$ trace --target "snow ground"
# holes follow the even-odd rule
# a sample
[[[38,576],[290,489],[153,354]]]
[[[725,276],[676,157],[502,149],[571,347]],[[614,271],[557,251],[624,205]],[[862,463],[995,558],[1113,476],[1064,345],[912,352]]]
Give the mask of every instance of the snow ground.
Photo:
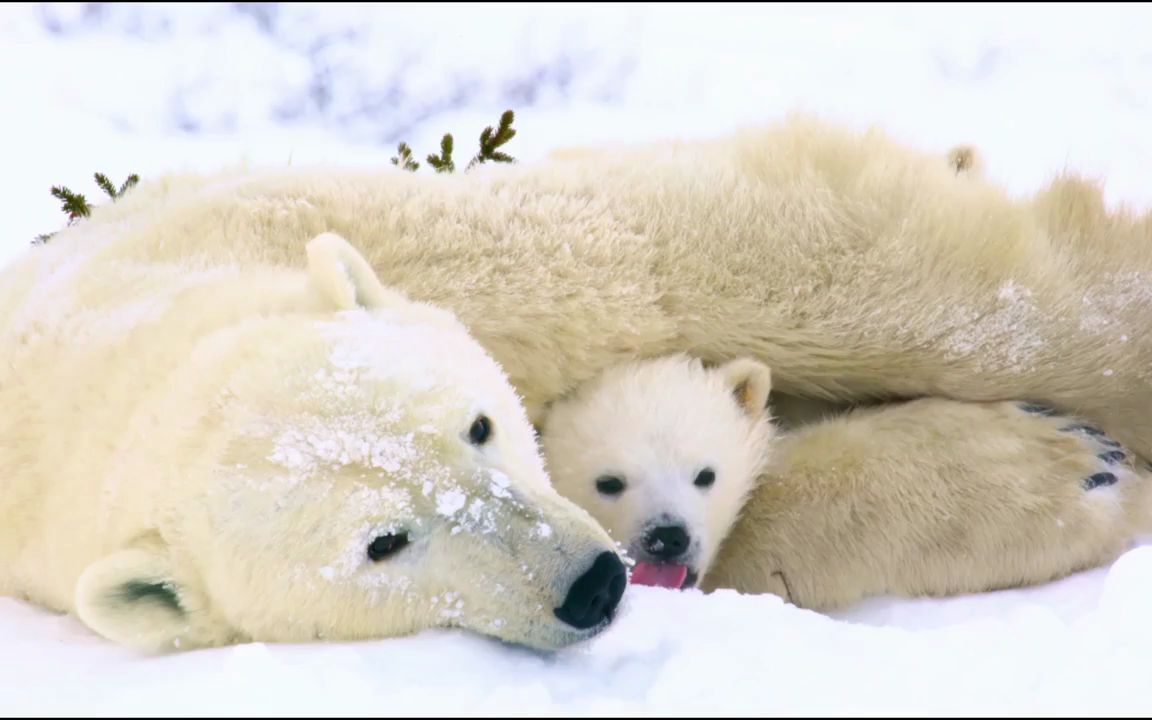
[[[1051,173],[1068,166],[1102,178],[1110,202],[1150,205],[1152,51],[1146,41],[1152,8],[1125,4],[909,5],[679,5],[273,6],[157,4],[148,5],[56,4],[0,6],[0,159],[0,263],[24,250],[32,236],[58,228],[63,217],[47,188],[62,183],[96,198],[91,172],[148,177],[174,169],[210,169],[239,162],[385,164],[401,138],[425,155],[445,130],[465,139],[513,106],[519,132],[509,151],[526,162],[562,145],[712,135],[802,108],[860,126],[875,123],[928,150],[971,141],[985,153],[988,174],[1015,192],[1031,192]],[[546,659],[461,633],[441,632],[384,642],[298,646],[249,645],[158,659],[138,657],[96,639],[74,620],[0,598],[0,714],[138,715],[628,714],[849,715],[1078,714],[1140,716],[1152,711],[1146,673],[1152,665],[1152,625],[1145,610],[1152,586],[1152,542],[1113,564],[1041,587],[940,600],[876,599],[830,618],[802,611],[770,598],[632,588],[618,625],[586,648]]]

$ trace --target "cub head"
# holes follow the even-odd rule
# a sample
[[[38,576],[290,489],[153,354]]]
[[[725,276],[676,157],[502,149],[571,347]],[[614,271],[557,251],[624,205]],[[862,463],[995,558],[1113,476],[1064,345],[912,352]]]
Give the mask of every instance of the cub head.
[[[626,585],[626,572],[607,533],[582,509],[558,495],[547,480],[532,428],[503,371],[451,314],[383,287],[362,257],[335,234],[314,239],[309,248],[311,301],[300,313],[254,319],[207,338],[172,382],[173,407],[195,406],[197,398],[179,394],[211,388],[197,416],[183,419],[181,458],[194,458],[188,465],[170,469],[153,531],[88,567],[77,588],[77,612],[93,628],[111,639],[148,649],[204,646],[238,641],[291,642],[397,637],[432,628],[463,628],[542,650],[559,649],[592,636],[609,624]]]
[[[693,587],[708,570],[721,543],[736,521],[745,498],[765,462],[775,430],[766,410],[771,376],[767,366],[749,359],[736,360],[716,368],[705,368],[699,360],[678,355],[613,367],[551,406],[540,427],[542,447],[552,482],[560,493],[588,510],[636,560],[632,583],[679,588]]]

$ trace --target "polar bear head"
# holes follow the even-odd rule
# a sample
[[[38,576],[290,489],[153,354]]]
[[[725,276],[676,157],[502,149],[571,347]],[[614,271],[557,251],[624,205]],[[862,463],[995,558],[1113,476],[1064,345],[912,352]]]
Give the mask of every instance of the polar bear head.
[[[548,469],[557,490],[591,512],[628,551],[637,562],[631,582],[677,588],[694,586],[707,571],[720,545],[736,521],[745,498],[766,460],[775,431],[766,409],[771,377],[768,367],[751,359],[738,359],[716,368],[707,368],[697,359],[679,355],[615,366],[551,405],[541,425],[541,440]]]
[[[159,473],[154,528],[86,568],[78,584],[76,605],[81,619],[108,638],[146,649],[203,647],[241,641],[292,642],[394,637],[433,628],[460,627],[541,650],[558,649],[590,637],[608,625],[626,585],[626,573],[609,536],[586,512],[554,492],[545,474],[531,424],[501,368],[449,312],[410,300],[382,286],[361,256],[337,235],[324,234],[309,244],[311,301],[297,312],[254,318],[209,336],[171,381],[173,413],[200,402],[203,412],[182,422],[178,454]]]

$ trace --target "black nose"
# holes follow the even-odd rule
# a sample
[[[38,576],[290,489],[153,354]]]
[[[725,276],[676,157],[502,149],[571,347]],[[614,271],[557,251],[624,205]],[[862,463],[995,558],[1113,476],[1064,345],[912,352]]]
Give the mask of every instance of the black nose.
[[[625,567],[615,553],[605,551],[598,556],[590,569],[578,578],[570,588],[562,605],[554,610],[556,617],[565,623],[579,630],[585,630],[596,626],[606,620],[611,620],[624,592],[627,580]]]
[[[664,560],[671,560],[679,557],[687,551],[690,543],[690,538],[684,527],[680,525],[673,526],[660,526],[652,529],[645,537],[644,542],[645,548],[653,557]]]

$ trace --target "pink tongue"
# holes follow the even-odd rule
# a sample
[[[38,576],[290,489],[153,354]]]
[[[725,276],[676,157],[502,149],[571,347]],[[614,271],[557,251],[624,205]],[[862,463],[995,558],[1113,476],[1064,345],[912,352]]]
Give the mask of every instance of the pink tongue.
[[[638,562],[632,571],[631,580],[632,584],[678,589],[682,586],[687,575],[688,569],[686,565],[657,564]]]

